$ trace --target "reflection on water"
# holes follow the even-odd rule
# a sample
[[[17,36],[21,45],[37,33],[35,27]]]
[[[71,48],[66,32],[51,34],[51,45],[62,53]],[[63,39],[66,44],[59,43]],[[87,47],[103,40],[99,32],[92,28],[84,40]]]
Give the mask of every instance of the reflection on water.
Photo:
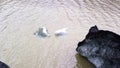
[[[95,68],[93,64],[92,64],[87,60],[88,59],[84,57],[79,54],[77,54],[75,55],[77,62],[77,63],[75,67],[76,68],[89,68],[87,67],[91,68]]]

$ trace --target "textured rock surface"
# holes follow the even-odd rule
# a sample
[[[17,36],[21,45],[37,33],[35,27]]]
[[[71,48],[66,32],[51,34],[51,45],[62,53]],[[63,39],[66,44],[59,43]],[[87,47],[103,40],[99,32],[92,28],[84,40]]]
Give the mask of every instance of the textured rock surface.
[[[95,27],[91,27],[87,35],[86,34],[86,38],[82,41],[78,43],[78,45],[77,49],[76,49],[78,53],[79,53],[83,56],[87,57],[89,61],[93,63],[96,67],[97,68],[120,68],[120,35],[118,35],[114,33],[109,31],[99,30],[98,30],[97,26],[93,26]]]
[[[92,68],[93,66],[91,65],[85,60],[81,57],[77,58],[77,60],[75,56],[76,54],[75,48],[76,49],[77,42],[83,39],[91,26],[96,25],[101,29],[104,29],[113,31],[119,34],[120,34],[120,0],[0,0],[0,60],[7,64],[12,68],[63,68],[89,68],[87,67]],[[52,33],[58,29],[64,28],[65,27],[69,27],[69,34],[63,37],[57,37],[57,38],[53,36],[49,38],[45,39],[38,38],[32,34],[40,28],[38,27],[43,27],[43,26],[48,28],[50,33],[53,35]],[[80,64],[77,66],[78,62]]]

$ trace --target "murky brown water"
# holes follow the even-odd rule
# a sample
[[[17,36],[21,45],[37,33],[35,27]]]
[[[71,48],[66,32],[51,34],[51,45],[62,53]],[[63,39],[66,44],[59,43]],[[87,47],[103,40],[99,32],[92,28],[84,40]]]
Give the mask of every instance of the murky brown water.
[[[0,61],[2,61],[6,63],[12,68],[94,68],[92,64],[87,61],[87,59],[77,54],[75,50],[77,46],[77,43],[83,39],[87,33],[89,28],[94,25],[96,25],[101,29],[103,29],[110,30],[119,34],[120,34],[120,22],[119,24],[120,18],[120,1],[118,0],[0,0]],[[45,38],[40,38],[34,35],[34,34],[38,29],[40,27],[44,27],[48,28],[49,32],[51,35],[51,37]],[[57,37],[54,35],[54,31],[64,27],[68,27],[68,35],[61,37]]]

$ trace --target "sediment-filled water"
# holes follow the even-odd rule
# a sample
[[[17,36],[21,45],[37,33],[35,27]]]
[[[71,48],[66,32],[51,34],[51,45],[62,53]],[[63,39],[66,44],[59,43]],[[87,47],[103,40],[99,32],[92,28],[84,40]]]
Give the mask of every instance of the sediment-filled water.
[[[108,30],[112,31],[118,34],[120,34],[120,1],[118,0],[0,0],[0,61],[2,61],[7,64],[12,68],[94,68],[94,66],[85,58],[77,54],[76,50],[77,44],[79,41],[83,40],[88,31],[91,26],[96,25],[101,29]],[[42,38],[35,35],[34,34],[40,27],[46,27],[50,33],[50,37],[48,37]],[[56,37],[54,33],[57,29],[68,28],[68,34],[64,36],[62,36]]]

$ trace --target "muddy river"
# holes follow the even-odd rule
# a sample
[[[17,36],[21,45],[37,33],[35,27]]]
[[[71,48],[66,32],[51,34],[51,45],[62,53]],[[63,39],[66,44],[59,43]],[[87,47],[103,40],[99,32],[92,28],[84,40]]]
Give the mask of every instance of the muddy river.
[[[88,31],[91,26],[96,25],[101,29],[108,30],[112,31],[118,34],[120,34],[120,0],[0,0],[0,61],[2,61],[7,64],[12,68],[94,68],[94,66],[85,58],[77,54],[76,50],[77,44],[79,41],[83,40]],[[35,35],[34,34],[40,27],[46,27],[50,33],[50,37],[48,37],[42,38]],[[66,28],[67,26],[68,30],[68,31],[67,35],[57,37],[54,33],[57,30],[62,28]]]

